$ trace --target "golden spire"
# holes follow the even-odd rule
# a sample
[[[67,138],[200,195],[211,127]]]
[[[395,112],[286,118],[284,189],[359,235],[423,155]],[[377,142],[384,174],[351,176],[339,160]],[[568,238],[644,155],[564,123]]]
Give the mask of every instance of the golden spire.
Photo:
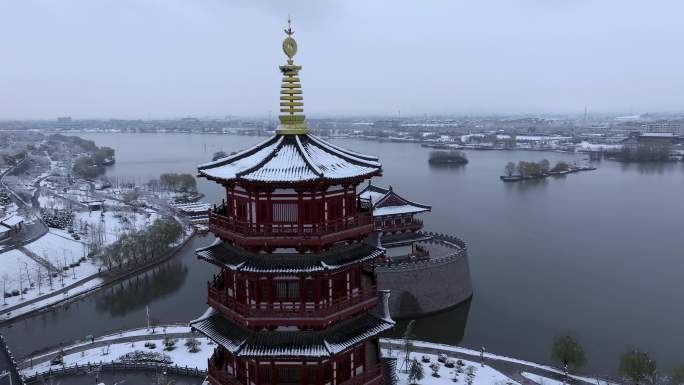
[[[309,130],[305,122],[305,116],[303,113],[303,100],[301,86],[299,76],[299,71],[303,67],[294,65],[293,57],[297,54],[297,44],[295,40],[292,36],[294,32],[291,25],[291,20],[288,16],[288,28],[284,30],[287,36],[282,43],[282,47],[285,54],[288,57],[287,64],[279,67],[283,76],[281,87],[280,106],[281,115],[279,115],[280,124],[277,129],[277,134],[307,134]]]

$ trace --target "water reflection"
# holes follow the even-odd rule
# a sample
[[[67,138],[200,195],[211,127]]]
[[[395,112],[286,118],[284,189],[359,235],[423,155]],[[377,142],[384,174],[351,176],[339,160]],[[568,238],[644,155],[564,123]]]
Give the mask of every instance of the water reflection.
[[[682,163],[676,162],[621,162],[621,169],[624,171],[635,170],[642,174],[649,175],[658,175],[663,174],[666,172],[676,171],[676,169],[682,169]]]
[[[417,339],[427,341],[453,345],[458,345],[463,340],[471,304],[471,300],[469,300],[453,308],[417,319],[415,319],[414,330]],[[402,320],[397,322],[396,326],[386,336],[393,338],[401,338],[409,321],[411,320]]]
[[[145,274],[123,282],[119,285],[111,287],[98,298],[95,306],[98,311],[108,311],[111,316],[125,316],[128,312],[137,310],[143,308],[152,301],[174,293],[182,287],[188,274],[188,267],[182,262],[177,260],[173,260]]]
[[[461,173],[465,172],[467,168],[467,164],[455,164],[433,163],[428,163],[431,170],[437,172],[454,172]]]
[[[554,177],[537,179],[533,179],[517,182],[502,182],[504,185],[507,192],[519,192],[524,193],[530,191],[536,191],[540,189],[547,188],[549,184],[549,179],[564,178],[567,176],[556,176]]]

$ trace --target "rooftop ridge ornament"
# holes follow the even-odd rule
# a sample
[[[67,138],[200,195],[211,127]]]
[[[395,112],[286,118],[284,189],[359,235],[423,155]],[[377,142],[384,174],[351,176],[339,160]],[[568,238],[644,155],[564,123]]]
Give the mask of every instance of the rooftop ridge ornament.
[[[293,33],[291,20],[288,16],[288,28],[284,30],[287,37],[283,40],[282,47],[283,51],[288,58],[286,65],[280,65],[280,70],[283,75],[280,94],[280,112],[279,119],[280,123],[275,133],[281,135],[295,135],[308,134],[309,129],[305,121],[305,116],[303,113],[303,99],[299,75],[299,71],[302,67],[294,64],[293,58],[297,52],[297,41],[292,37]]]

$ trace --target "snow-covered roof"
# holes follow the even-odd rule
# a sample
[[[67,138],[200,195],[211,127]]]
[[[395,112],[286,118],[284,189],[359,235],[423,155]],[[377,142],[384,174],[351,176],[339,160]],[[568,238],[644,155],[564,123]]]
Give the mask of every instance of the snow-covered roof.
[[[325,252],[308,254],[282,253],[262,254],[248,252],[241,248],[218,241],[212,245],[196,250],[198,258],[205,260],[221,267],[226,267],[230,269],[253,273],[274,273],[289,274],[319,272],[338,269],[353,264],[357,264],[380,257],[384,253],[383,249],[364,243],[337,246]]]
[[[306,182],[320,180],[342,180],[361,177],[368,177],[379,174],[381,166],[377,157],[360,154],[328,143],[321,139],[309,134],[300,135],[277,135],[251,148],[230,156],[198,166],[199,175],[212,179],[227,180],[243,180],[252,182],[275,183],[287,183]]]
[[[201,318],[190,322],[190,326],[227,349],[232,354],[239,357],[329,357],[339,353],[363,341],[373,337],[393,327],[394,323],[391,318],[369,313],[347,320],[342,321],[327,329],[316,331],[254,331],[245,329],[223,316],[215,310],[210,308]]]
[[[378,208],[374,209],[373,214],[374,217],[386,216],[387,215],[411,214],[429,211],[431,209],[407,204],[406,205],[394,206],[390,206]]]
[[[379,217],[389,215],[408,214],[412,214],[430,211],[432,206],[410,201],[400,196],[394,192],[391,186],[387,189],[369,184],[359,193],[359,197],[364,200],[370,200],[373,207],[373,217]]]

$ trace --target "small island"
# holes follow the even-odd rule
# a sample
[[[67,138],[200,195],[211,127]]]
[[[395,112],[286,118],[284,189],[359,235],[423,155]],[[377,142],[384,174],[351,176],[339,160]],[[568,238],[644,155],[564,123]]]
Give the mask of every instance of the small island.
[[[464,152],[456,150],[451,150],[447,151],[431,151],[429,159],[429,164],[434,165],[463,165],[468,163],[468,160]]]
[[[587,166],[574,166],[562,161],[557,162],[553,168],[550,167],[550,163],[546,158],[538,162],[533,162],[521,161],[516,164],[513,162],[508,162],[504,168],[504,175],[500,176],[500,179],[505,182],[512,182],[536,179],[540,179],[556,175],[563,175],[583,171],[597,170],[595,167]]]

